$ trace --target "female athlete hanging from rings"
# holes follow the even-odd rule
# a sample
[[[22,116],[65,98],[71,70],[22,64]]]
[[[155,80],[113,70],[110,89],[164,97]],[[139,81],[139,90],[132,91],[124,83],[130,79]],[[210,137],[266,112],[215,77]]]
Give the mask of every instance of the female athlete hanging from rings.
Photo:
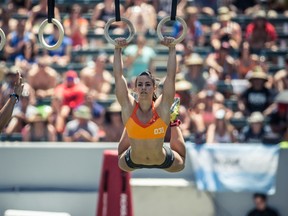
[[[126,81],[123,75],[121,49],[127,45],[126,39],[120,38],[115,38],[114,62],[113,68],[114,72],[117,98],[122,108],[122,117],[125,128],[120,141],[118,149],[119,161],[119,167],[125,171],[132,171],[141,168],[160,168],[170,172],[177,172],[183,170],[185,163],[185,156],[186,152],[184,140],[176,118],[180,101],[176,99],[173,104],[175,92],[176,56],[174,38],[170,37],[164,37],[161,43],[169,48],[169,54],[167,66],[167,75],[163,85],[163,93],[157,98],[155,93],[156,89],[155,80],[150,72],[141,72],[136,79],[135,86],[135,91],[138,96],[136,100],[130,95]],[[164,145],[164,139],[168,125],[172,126],[171,131],[170,147]]]

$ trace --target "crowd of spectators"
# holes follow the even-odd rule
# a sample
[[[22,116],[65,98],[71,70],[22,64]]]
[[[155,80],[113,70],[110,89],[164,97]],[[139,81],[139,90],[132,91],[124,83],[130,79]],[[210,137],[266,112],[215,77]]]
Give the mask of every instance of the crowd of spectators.
[[[288,5],[274,4],[269,1],[248,1],[252,4],[240,3],[246,1],[218,1],[195,1],[181,0],[177,8],[177,15],[185,18],[189,29],[184,40],[176,46],[178,63],[176,81],[176,94],[181,98],[180,117],[182,130],[186,140],[199,144],[206,143],[278,143],[288,139],[288,55],[267,55],[287,48],[285,38],[278,35],[285,35],[288,21]],[[108,19],[114,17],[114,5],[112,0],[99,1],[96,5],[60,4],[56,2],[55,17],[63,23],[65,34],[63,42],[57,50],[50,51],[42,48],[37,39],[38,26],[47,16],[47,5],[46,0],[33,1],[29,0],[8,0],[0,6],[0,27],[5,33],[7,40],[4,48],[0,53],[0,107],[2,107],[13,90],[13,84],[18,70],[20,71],[25,83],[23,92],[14,110],[12,119],[2,133],[7,139],[20,134],[22,141],[111,141],[116,142],[120,139],[123,128],[120,106],[115,99],[112,69],[113,56],[110,51],[114,49],[104,39],[104,26]],[[125,75],[133,92],[135,76],[148,68],[159,80],[159,94],[167,58],[165,51],[158,42],[156,31],[157,24],[162,17],[170,14],[171,1],[126,0],[121,2],[120,10],[122,16],[129,18],[135,27],[137,34],[134,41],[123,51]],[[49,24],[45,31],[47,43],[54,44],[58,37],[58,29]],[[182,27],[177,21],[165,26],[165,31],[177,38],[182,32]],[[118,22],[110,28],[111,34],[124,35],[128,32],[124,23]],[[77,54],[86,50],[95,50],[92,55]],[[168,131],[166,139],[170,140]],[[280,17],[281,21],[273,22]]]

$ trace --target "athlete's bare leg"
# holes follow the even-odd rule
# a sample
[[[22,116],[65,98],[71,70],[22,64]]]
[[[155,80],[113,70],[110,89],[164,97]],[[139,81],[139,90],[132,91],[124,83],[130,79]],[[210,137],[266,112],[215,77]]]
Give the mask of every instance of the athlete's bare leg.
[[[171,172],[178,172],[184,169],[185,165],[186,150],[185,143],[181,130],[179,126],[173,126],[175,127],[171,127],[171,131],[170,146],[174,154],[174,158],[175,158],[173,163],[172,166],[164,170]]]

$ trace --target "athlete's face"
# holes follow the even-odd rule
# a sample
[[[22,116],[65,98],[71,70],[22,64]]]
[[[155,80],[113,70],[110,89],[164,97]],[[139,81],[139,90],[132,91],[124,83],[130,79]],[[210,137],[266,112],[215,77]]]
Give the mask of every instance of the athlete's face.
[[[152,99],[154,91],[155,91],[155,86],[153,85],[153,81],[147,76],[140,76],[137,78],[136,89],[137,94],[138,92],[139,98],[143,97],[145,98],[150,97]]]

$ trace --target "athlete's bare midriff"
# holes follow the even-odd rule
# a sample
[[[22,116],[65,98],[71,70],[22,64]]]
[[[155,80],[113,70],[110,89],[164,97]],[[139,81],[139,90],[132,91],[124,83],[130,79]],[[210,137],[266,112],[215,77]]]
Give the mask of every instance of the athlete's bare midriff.
[[[130,137],[129,142],[130,140],[131,152],[131,158],[134,163],[139,164],[153,165],[157,164],[161,164],[164,162],[166,154],[163,148],[164,139],[152,139],[147,142],[147,140],[139,140],[131,139]]]

